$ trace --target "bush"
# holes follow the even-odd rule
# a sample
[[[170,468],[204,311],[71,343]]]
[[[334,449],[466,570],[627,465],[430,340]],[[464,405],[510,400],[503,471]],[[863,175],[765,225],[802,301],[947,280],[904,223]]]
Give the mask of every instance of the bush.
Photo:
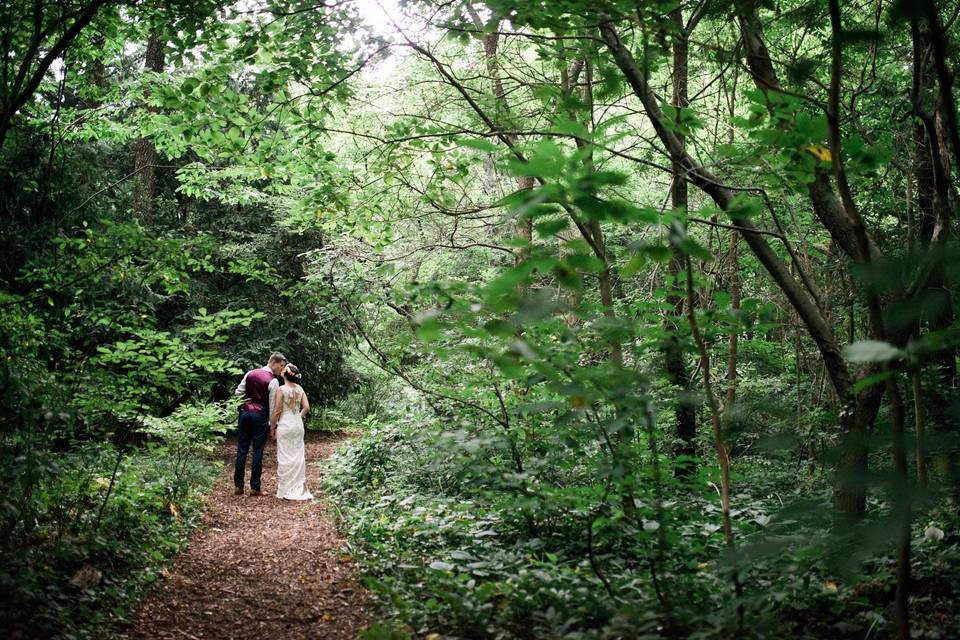
[[[5,595],[0,610],[0,626],[15,637],[19,632],[26,637],[103,638],[119,633],[120,627],[158,576],[162,564],[184,546],[189,534],[200,524],[199,496],[209,487],[218,471],[217,465],[198,459],[186,465],[172,456],[151,452],[123,456],[117,466],[117,452],[109,447],[99,451],[85,450],[67,455],[58,465],[59,474],[47,477],[34,499],[38,504],[38,519],[25,533],[25,539],[4,539],[1,552],[4,569],[0,574],[0,590]],[[116,464],[116,473],[111,487],[111,477]]]
[[[341,450],[332,458],[326,484],[382,618],[395,623],[369,632],[369,638],[423,637],[433,633],[456,638],[731,638],[736,632],[729,557],[725,552],[712,471],[706,470],[701,486],[682,489],[683,509],[673,496],[658,516],[652,490],[637,492],[638,526],[632,526],[620,506],[574,469],[565,474],[550,474],[546,463],[521,491],[502,470],[498,476],[487,456],[496,449],[496,438],[478,443],[476,434],[431,420],[427,414],[415,413],[376,427]],[[878,613],[891,605],[893,564],[884,532],[894,531],[885,515],[875,515],[845,539],[829,534],[829,485],[806,478],[806,469],[799,469],[792,489],[770,469],[772,461],[759,455],[737,460],[734,524],[739,545],[738,561],[750,629],[745,638],[862,638],[864,628],[884,637],[892,632],[892,618]],[[941,564],[960,550],[955,512],[931,512],[915,524],[915,550],[925,569],[917,572],[918,592],[954,600],[955,571]],[[915,627],[938,638],[954,623],[928,615],[937,607],[916,603],[929,617],[915,619]],[[862,547],[866,539],[876,548],[871,560],[851,556],[843,549]],[[666,543],[657,585],[652,578],[661,531]],[[586,452],[579,463],[580,470],[596,463]]]

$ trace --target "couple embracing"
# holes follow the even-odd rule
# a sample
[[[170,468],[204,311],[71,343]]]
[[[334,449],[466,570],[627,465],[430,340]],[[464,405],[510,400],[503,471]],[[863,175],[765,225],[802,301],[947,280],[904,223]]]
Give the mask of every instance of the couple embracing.
[[[262,460],[268,432],[277,443],[278,478],[277,497],[289,500],[306,500],[314,498],[305,485],[305,454],[303,417],[311,410],[308,398],[300,385],[301,377],[299,369],[288,362],[282,353],[273,353],[264,367],[247,372],[236,389],[235,394],[245,398],[240,410],[234,480],[236,495],[243,495],[246,457],[252,445],[250,496],[261,496]]]

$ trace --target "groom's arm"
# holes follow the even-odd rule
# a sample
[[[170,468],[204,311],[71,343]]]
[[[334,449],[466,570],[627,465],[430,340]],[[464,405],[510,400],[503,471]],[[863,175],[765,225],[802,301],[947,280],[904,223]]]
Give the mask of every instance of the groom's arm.
[[[276,378],[272,378],[268,386],[269,410],[269,415],[272,416],[274,412],[274,407],[276,403],[276,395],[279,388],[279,382]]]
[[[244,375],[241,381],[237,387],[234,392],[236,396],[245,397],[246,395],[246,382],[247,376],[249,372],[244,374]]]

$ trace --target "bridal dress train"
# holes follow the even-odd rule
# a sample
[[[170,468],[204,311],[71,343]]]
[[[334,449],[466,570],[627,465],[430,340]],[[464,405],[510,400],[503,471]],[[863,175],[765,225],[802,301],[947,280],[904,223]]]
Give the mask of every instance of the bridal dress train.
[[[308,500],[314,497],[307,489],[305,482],[305,461],[304,426],[300,413],[304,392],[300,389],[293,389],[288,386],[281,386],[282,400],[282,412],[277,423],[277,450],[278,466],[277,470],[278,482],[277,497],[292,500]]]

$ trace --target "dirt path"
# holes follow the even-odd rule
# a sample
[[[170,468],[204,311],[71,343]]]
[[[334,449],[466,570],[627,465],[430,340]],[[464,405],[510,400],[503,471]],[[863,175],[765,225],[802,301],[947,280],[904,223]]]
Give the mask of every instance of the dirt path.
[[[128,635],[132,639],[200,639],[295,638],[352,639],[366,626],[365,595],[357,580],[357,570],[343,548],[330,515],[319,502],[298,503],[276,499],[276,449],[271,441],[264,455],[263,497],[234,496],[232,479],[235,442],[226,442],[219,452],[227,464],[205,502],[204,527],[193,536],[188,549],[176,559],[157,588],[145,600]],[[322,463],[346,437],[338,435],[307,433],[307,487],[320,498]],[[249,481],[249,456],[246,476]]]

